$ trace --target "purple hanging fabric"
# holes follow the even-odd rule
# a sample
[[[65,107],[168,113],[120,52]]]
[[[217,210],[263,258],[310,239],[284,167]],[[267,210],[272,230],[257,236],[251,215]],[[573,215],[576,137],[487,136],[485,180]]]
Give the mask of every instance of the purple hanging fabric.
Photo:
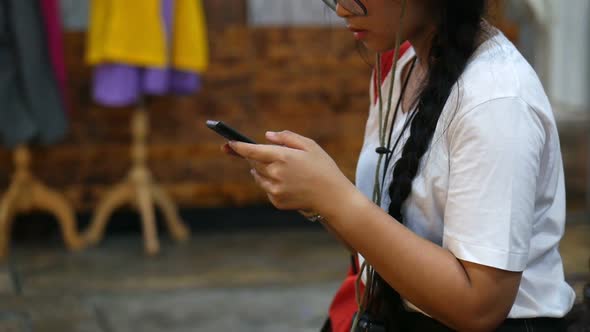
[[[118,64],[103,64],[95,68],[94,75],[94,88],[93,95],[96,102],[103,105],[117,107],[132,105],[137,103],[143,94],[156,95],[164,95],[168,93],[187,94],[193,93],[201,87],[200,77],[197,73],[177,70],[172,68],[147,68]],[[174,7],[174,0],[162,0],[162,14],[168,42],[170,43],[173,37]]]
[[[94,71],[93,96],[95,101],[99,104],[110,107],[121,107],[136,104],[140,98],[140,69],[132,66],[117,64],[106,64],[95,67]]]
[[[199,75],[193,72],[173,70],[171,76],[170,89],[176,93],[181,94],[190,94],[201,89],[201,79]]]

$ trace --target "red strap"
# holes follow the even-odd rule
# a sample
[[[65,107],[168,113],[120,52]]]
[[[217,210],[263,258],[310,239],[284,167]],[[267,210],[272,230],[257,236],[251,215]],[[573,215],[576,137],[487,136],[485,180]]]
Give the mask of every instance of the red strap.
[[[354,274],[352,267],[349,270],[348,274],[334,298],[329,311],[329,315],[333,332],[349,332],[351,328],[353,316],[358,309],[358,306],[356,302],[355,287],[358,274]],[[362,285],[361,294],[365,291]],[[356,264],[359,265],[357,260]]]
[[[356,293],[355,289],[358,274],[353,273],[353,269],[351,267],[344,281],[334,297],[329,311],[329,315],[333,332],[349,332],[351,328],[353,316],[359,308],[356,302]],[[382,85],[386,75],[393,67],[393,60],[395,49],[382,54],[381,68],[381,72],[384,73],[381,83]],[[407,40],[400,47],[399,57],[401,58],[412,46]],[[375,96],[377,96],[377,88],[380,86],[377,83],[377,75],[375,70],[374,79]],[[361,295],[365,289],[361,284]],[[359,263],[357,258],[356,264],[358,268]],[[374,102],[378,102],[376,97]]]
[[[381,80],[381,84],[383,84],[386,77],[393,65],[393,59],[395,50],[391,50],[382,54],[381,61],[381,71],[382,75]],[[400,58],[410,49],[411,45],[409,41],[406,41],[400,46],[399,57]],[[375,100],[372,102],[377,103],[378,101],[377,96],[378,92],[377,90],[379,86],[377,83],[377,71],[375,71],[373,76],[374,84],[374,92]]]

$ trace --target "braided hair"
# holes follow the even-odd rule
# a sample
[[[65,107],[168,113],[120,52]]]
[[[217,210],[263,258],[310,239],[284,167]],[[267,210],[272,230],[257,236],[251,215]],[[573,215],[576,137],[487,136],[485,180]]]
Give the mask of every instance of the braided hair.
[[[440,116],[453,88],[461,76],[477,47],[479,38],[483,32],[482,23],[486,8],[486,0],[432,0],[437,27],[432,42],[428,62],[428,74],[417,100],[418,111],[410,127],[410,136],[403,147],[401,157],[394,166],[392,182],[388,190],[391,201],[388,212],[392,217],[403,223],[402,207],[411,192],[412,183],[418,172],[421,159],[429,148]],[[395,331],[397,322],[402,309],[400,295],[376,272],[375,277],[375,286],[370,300],[372,313],[386,325],[387,331]]]

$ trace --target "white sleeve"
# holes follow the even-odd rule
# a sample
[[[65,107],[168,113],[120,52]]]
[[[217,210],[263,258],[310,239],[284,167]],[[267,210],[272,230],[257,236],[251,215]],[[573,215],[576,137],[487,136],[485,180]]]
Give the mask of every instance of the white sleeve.
[[[452,252],[458,259],[510,271],[522,271],[526,268],[533,228],[536,187],[545,138],[544,130],[541,122],[529,105],[518,97],[508,97],[489,101],[478,106],[454,120],[447,133],[450,157],[450,169],[448,195],[445,209],[443,246]]]

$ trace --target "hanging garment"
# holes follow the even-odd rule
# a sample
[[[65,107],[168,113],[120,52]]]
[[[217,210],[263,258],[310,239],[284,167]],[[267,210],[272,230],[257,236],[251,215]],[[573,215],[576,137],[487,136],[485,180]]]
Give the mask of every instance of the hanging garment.
[[[59,91],[49,59],[49,54],[46,41],[44,37],[42,19],[40,11],[39,2],[35,0],[0,0],[0,142],[4,145],[9,147],[32,142],[44,144],[54,143],[63,137],[66,131],[66,120],[61,101]]]
[[[140,66],[162,68],[166,66],[166,42],[161,15],[160,0],[92,0],[91,7],[87,60],[90,65],[97,65],[103,63],[119,63]]]
[[[58,0],[41,0],[40,2],[44,25],[50,60],[56,80],[60,90],[62,101],[67,110],[71,109],[67,105],[66,70],[63,39],[63,32]]]
[[[167,64],[163,67],[157,66],[143,67],[144,63],[129,63],[123,58],[117,62],[108,62],[97,65],[94,72],[93,97],[97,103],[107,106],[124,106],[136,104],[144,94],[157,95],[163,95],[169,93],[186,94],[193,93],[200,88],[200,78],[197,72],[204,70],[208,61],[207,56],[208,52],[204,26],[204,16],[199,3],[189,2],[197,7],[184,5],[182,0],[159,0],[161,5],[161,19],[153,25],[164,30],[166,51],[164,55]],[[187,65],[181,58],[189,52],[185,47],[180,47],[179,66],[175,65],[173,46],[179,37],[187,40],[180,44],[195,42],[190,40],[189,36],[196,35],[205,40],[204,45],[192,57],[197,60]],[[194,20],[200,19],[202,23],[195,25],[189,25],[187,29],[192,29],[191,33],[186,36],[179,32],[178,22],[189,19]],[[151,58],[150,52],[155,51],[155,47],[149,46],[144,49],[135,49],[134,53],[146,53],[145,58]],[[107,18],[91,24],[91,30],[105,29],[95,26],[111,20]],[[187,16],[180,12],[185,10],[194,10],[197,16],[193,15]],[[92,61],[95,48],[91,46],[88,53],[89,61]],[[97,33],[92,31],[90,43],[97,42],[92,36],[97,37]],[[104,8],[95,7],[98,0],[94,0],[92,9],[104,10]],[[93,13],[91,17],[103,17],[98,13]],[[152,30],[152,26],[148,30]]]
[[[161,9],[161,0],[93,0],[91,7],[89,40],[87,54],[87,60],[90,65],[113,62],[146,67],[166,67],[170,61]],[[171,64],[175,69],[201,72],[205,71],[208,63],[208,44],[205,17],[201,0],[176,0],[174,6],[174,22],[172,28],[174,32],[171,45],[172,51],[172,59]]]
[[[146,69],[143,73],[143,88],[145,93],[155,95],[162,95],[168,93],[186,94],[195,92],[200,86],[200,80],[197,74],[198,70],[192,69],[180,70],[172,63],[170,57],[173,55],[172,46],[175,35],[179,33],[175,29],[174,24],[179,13],[180,5],[181,0],[162,0],[162,16],[167,40],[168,62],[169,60],[168,68],[152,68]]]
[[[174,35],[172,49],[172,64],[174,68],[181,70],[204,72],[208,66],[209,58],[209,53],[205,14],[201,0],[176,0],[174,27],[173,25]]]

